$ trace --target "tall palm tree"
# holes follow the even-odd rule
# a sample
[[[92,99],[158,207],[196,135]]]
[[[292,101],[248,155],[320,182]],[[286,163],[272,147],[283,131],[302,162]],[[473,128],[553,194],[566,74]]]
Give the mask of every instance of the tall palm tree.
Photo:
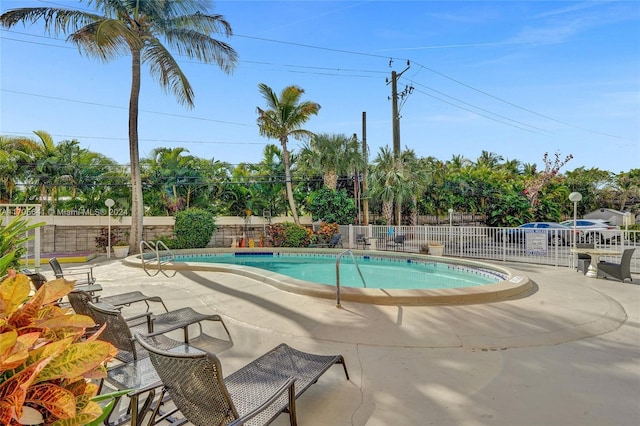
[[[315,173],[322,173],[324,185],[329,189],[336,190],[339,176],[353,172],[357,167],[362,165],[362,154],[356,139],[342,134],[331,134],[323,133],[315,135],[310,141],[305,142],[299,154],[299,160],[306,168]]]
[[[64,163],[52,137],[48,132],[42,131],[34,131],[39,139],[39,143],[33,153],[35,168],[30,175],[37,184],[40,194],[40,201],[42,210],[45,210],[47,203],[51,203],[51,207],[55,212],[57,197],[57,184],[61,181],[60,176],[64,175]],[[48,191],[51,187],[51,192]]]
[[[403,183],[403,171],[401,167],[399,159],[396,159],[393,153],[388,146],[380,148],[378,155],[373,161],[371,173],[369,174],[371,198],[380,198],[382,205],[382,214],[387,225],[391,225],[393,216],[393,203],[398,201],[397,196],[401,191]]]
[[[401,152],[400,159],[404,172],[405,177],[400,199],[409,197],[411,201],[410,212],[410,226],[417,226],[418,212],[417,208],[418,200],[418,196],[422,194],[431,179],[431,172],[426,160],[417,158],[414,149],[407,149]],[[400,222],[400,208],[396,208],[396,221]]]
[[[287,207],[288,201],[282,201],[286,199],[286,188],[283,183],[284,169],[282,150],[277,146],[273,144],[267,144],[263,150],[263,159],[254,167],[257,181],[256,187],[258,196],[266,202],[266,209],[271,216],[277,216],[287,212]]]
[[[476,161],[476,167],[486,167],[489,169],[493,169],[499,165],[503,161],[503,157],[495,153],[483,150],[480,155]]]
[[[132,200],[131,205],[132,222],[130,236],[130,245],[135,249],[142,238],[143,201],[139,158],[138,133],[139,96],[141,84],[141,63],[147,63],[153,76],[163,88],[174,94],[180,103],[189,107],[194,106],[194,92],[178,63],[167,47],[174,49],[178,54],[207,63],[214,62],[225,72],[230,73],[236,61],[236,53],[229,45],[214,38],[210,35],[221,33],[229,37],[232,33],[230,25],[221,15],[208,13],[209,2],[201,0],[88,0],[89,4],[94,5],[99,15],[79,10],[43,7],[14,9],[6,12],[0,16],[0,24],[9,29],[18,23],[43,21],[46,32],[69,34],[68,40],[76,44],[86,55],[106,62],[122,55],[131,55],[132,80],[129,107],[129,140]]]
[[[14,192],[16,189],[16,184],[20,182],[25,178],[26,172],[24,164],[29,164],[32,152],[37,149],[37,143],[31,139],[24,137],[20,137],[4,136],[0,135],[0,201],[8,203],[13,202]]]
[[[257,108],[258,116],[257,122],[259,127],[260,135],[279,140],[281,144],[285,171],[285,180],[287,196],[292,215],[295,223],[300,224],[293,196],[291,173],[291,156],[287,146],[289,136],[299,140],[305,140],[313,136],[312,132],[301,128],[313,115],[317,115],[320,109],[320,105],[310,101],[300,101],[305,90],[296,86],[289,86],[284,88],[279,97],[267,84],[261,83],[258,87],[267,105],[267,109]]]

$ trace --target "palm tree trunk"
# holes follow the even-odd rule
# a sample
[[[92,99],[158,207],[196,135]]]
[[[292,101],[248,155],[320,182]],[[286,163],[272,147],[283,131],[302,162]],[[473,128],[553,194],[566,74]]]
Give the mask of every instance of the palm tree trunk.
[[[289,204],[295,224],[300,224],[295,204],[295,201],[293,197],[292,182],[290,167],[290,156],[289,152],[287,148],[287,142],[286,138],[282,138],[281,142],[283,150],[283,160],[285,172],[286,188],[287,196]]]
[[[417,198],[414,194],[412,197],[412,202],[410,220],[410,225],[413,226],[417,226],[418,219]]]
[[[141,82],[141,73],[140,50],[132,49],[132,80],[129,109],[129,143],[131,175],[131,219],[130,242],[130,253],[137,253],[139,244],[142,239],[143,203],[138,141],[138,122],[139,98]]]
[[[382,210],[383,218],[384,218],[387,225],[391,225],[392,223],[392,203],[390,202],[383,201],[382,206]]]
[[[324,184],[328,189],[332,190],[336,190],[337,186],[338,176],[335,170],[327,170],[324,175],[323,180],[324,180]]]

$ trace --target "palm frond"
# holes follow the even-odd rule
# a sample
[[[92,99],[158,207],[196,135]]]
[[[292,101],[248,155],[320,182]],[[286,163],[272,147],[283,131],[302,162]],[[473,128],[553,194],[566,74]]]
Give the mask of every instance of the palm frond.
[[[79,46],[83,52],[89,56],[98,58],[105,61],[124,55],[130,54],[133,49],[141,49],[143,46],[143,40],[122,21],[115,19],[104,19],[88,25],[80,29],[69,36],[68,40]]]
[[[0,24],[6,28],[10,28],[16,24],[21,22],[26,23],[34,23],[42,19],[45,25],[45,31],[51,34],[67,34],[76,30],[81,27],[101,19],[101,16],[77,10],[70,10],[66,9],[41,7],[39,8],[22,8],[10,10],[0,15]]]
[[[178,101],[184,105],[191,107],[194,105],[194,92],[187,78],[169,51],[155,38],[147,39],[147,43],[143,52],[142,61],[149,64],[151,75],[158,80],[162,87],[177,97]]]
[[[237,53],[231,46],[226,43],[211,37],[205,33],[201,33],[194,29],[181,28],[167,29],[163,34],[167,42],[167,44],[176,50],[180,55],[184,55],[190,58],[195,58],[202,62],[209,63],[215,62],[225,73],[230,73],[233,69],[237,60]]]

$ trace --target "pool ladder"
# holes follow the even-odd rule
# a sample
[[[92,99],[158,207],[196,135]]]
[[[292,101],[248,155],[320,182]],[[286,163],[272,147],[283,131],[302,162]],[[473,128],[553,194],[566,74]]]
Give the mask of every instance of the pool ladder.
[[[347,249],[342,252],[337,256],[336,265],[336,308],[342,308],[341,304],[340,295],[340,262],[343,255],[348,254],[350,255],[359,274],[365,288],[367,287],[365,280],[357,262],[351,250]]]
[[[167,277],[174,277],[178,271],[174,269],[172,274],[167,273],[162,267],[165,264],[175,259],[174,253],[168,248],[164,242],[160,241],[154,243],[150,243],[143,240],[140,243],[140,254],[143,270],[150,276],[155,276],[161,273]],[[146,249],[152,251],[155,255],[155,259],[157,262],[157,268],[153,274],[148,270],[146,261],[148,253],[145,253]],[[163,254],[161,255],[160,249],[162,249]]]

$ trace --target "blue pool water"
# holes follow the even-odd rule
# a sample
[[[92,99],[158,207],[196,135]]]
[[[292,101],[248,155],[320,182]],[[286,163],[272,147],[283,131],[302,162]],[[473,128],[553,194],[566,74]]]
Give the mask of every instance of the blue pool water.
[[[440,262],[368,256],[356,256],[356,260],[364,277],[367,288],[399,289],[435,289],[469,287],[495,283],[507,278],[496,271]],[[326,254],[259,253],[236,253],[206,254],[192,256],[188,255],[178,255],[175,260],[183,262],[200,262],[242,265],[263,269],[309,282],[332,285],[336,284],[336,255]],[[342,257],[340,265],[340,285],[350,287],[364,287],[364,286],[351,257]]]

